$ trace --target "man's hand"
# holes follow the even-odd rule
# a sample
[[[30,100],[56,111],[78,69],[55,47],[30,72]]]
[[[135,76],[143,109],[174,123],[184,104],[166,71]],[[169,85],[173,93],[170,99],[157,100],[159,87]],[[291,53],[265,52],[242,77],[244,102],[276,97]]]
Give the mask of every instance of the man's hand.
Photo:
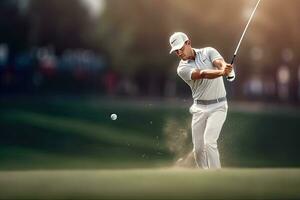
[[[223,70],[223,76],[228,76],[233,69],[233,66],[230,64],[226,64],[226,65]]]
[[[223,58],[219,58],[221,59],[216,59],[213,63],[214,67],[215,67],[220,70],[222,71],[222,76],[228,76],[233,69],[233,66],[232,65],[225,62]]]

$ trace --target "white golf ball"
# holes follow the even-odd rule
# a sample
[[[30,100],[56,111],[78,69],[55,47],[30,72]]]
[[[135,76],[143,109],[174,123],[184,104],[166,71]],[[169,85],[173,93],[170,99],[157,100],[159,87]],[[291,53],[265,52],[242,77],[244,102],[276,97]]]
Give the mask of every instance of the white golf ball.
[[[117,119],[117,115],[115,114],[111,114],[111,116],[110,116],[112,120],[116,120]]]

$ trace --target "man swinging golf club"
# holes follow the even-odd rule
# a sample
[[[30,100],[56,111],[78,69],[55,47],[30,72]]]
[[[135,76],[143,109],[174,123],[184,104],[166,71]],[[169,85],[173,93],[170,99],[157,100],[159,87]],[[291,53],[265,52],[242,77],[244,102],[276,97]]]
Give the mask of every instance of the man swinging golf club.
[[[221,168],[221,167],[217,143],[223,124],[226,118],[228,108],[226,98],[226,93],[222,77],[224,76],[228,77],[233,70],[232,65],[225,62],[221,55],[216,49],[209,47],[198,49],[192,48],[191,41],[185,33],[177,32],[170,36],[171,53],[175,52],[176,54],[181,60],[177,69],[178,74],[190,87],[192,91],[192,96],[194,100],[194,104],[190,108],[190,113],[193,115],[192,120],[192,135],[194,156],[196,161],[197,166],[205,169],[212,168]]]
[[[181,60],[177,69],[178,74],[190,87],[192,91],[192,95],[195,103],[190,107],[190,111],[193,115],[192,122],[192,138],[194,147],[193,150],[197,166],[207,169],[210,168],[221,168],[217,143],[218,138],[224,122],[226,118],[228,108],[226,98],[226,93],[222,77],[225,76],[228,81],[233,81],[235,78],[235,73],[232,67],[239,48],[251,21],[261,0],[258,0],[242,34],[237,46],[230,64],[226,63],[222,57],[216,49],[210,47],[199,49],[192,48],[191,41],[185,33],[177,32],[172,35],[169,40],[171,47],[170,53],[176,52],[176,54]]]

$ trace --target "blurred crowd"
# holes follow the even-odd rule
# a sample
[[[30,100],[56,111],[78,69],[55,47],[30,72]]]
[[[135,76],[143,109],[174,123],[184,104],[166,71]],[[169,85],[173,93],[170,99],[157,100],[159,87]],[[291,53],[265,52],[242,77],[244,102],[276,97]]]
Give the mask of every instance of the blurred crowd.
[[[93,86],[94,83],[98,81],[99,77],[104,73],[106,65],[105,60],[101,56],[92,51],[83,49],[68,49],[63,52],[61,56],[57,56],[53,47],[47,47],[33,48],[16,54],[12,56],[9,55],[9,47],[5,44],[0,44],[0,90],[2,94],[10,94],[23,93],[32,94],[38,92],[56,92],[54,91],[63,92],[78,92],[91,91],[97,87],[97,85]]]

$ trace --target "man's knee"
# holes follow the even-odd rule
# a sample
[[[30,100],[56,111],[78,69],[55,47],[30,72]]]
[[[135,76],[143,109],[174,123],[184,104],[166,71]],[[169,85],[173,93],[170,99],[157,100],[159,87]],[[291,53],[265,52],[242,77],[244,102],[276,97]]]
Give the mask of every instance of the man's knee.
[[[204,138],[204,147],[205,149],[210,148],[217,148],[217,137],[213,137],[210,135],[206,135]]]
[[[204,149],[206,150],[207,149],[216,149],[217,147],[217,141],[206,141],[204,145]]]
[[[194,146],[194,150],[195,154],[200,154],[207,150],[208,149],[212,149],[210,148],[216,149],[217,147],[217,141],[215,140],[209,139],[205,139],[203,143],[201,144],[196,145]]]

